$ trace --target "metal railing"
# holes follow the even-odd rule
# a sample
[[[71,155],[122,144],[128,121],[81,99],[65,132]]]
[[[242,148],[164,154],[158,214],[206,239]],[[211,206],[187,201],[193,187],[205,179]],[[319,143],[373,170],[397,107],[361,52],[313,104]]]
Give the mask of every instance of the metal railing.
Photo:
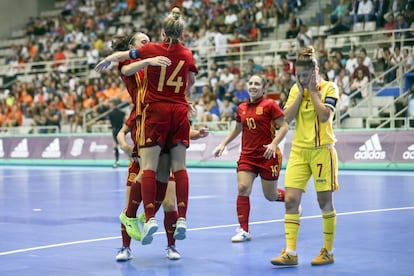
[[[44,134],[59,133],[60,131],[58,126],[20,126],[18,127],[0,127],[0,134],[3,136],[24,135],[25,134]]]

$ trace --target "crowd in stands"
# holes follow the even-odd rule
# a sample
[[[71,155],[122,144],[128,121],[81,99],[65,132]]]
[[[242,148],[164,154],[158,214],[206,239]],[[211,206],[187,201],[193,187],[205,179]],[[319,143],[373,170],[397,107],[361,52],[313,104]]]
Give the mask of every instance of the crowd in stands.
[[[369,93],[366,83],[412,54],[411,49],[406,47],[379,45],[373,57],[369,56],[365,48],[349,49],[344,54],[340,48],[333,53],[326,51],[323,37],[317,37],[300,18],[300,13],[307,2],[297,0],[248,0],[244,1],[218,0],[151,1],[147,0],[66,0],[63,11],[58,15],[30,18],[26,25],[27,45],[13,47],[13,55],[7,57],[5,63],[13,66],[13,71],[8,74],[11,78],[18,75],[23,65],[41,61],[53,61],[52,73],[35,75],[29,80],[16,80],[8,89],[0,89],[0,127],[13,127],[22,125],[24,118],[30,118],[32,126],[57,126],[59,130],[62,124],[69,124],[71,132],[91,130],[90,128],[82,129],[83,123],[98,118],[94,124],[106,123],[110,99],[118,98],[120,102],[128,101],[128,96],[115,67],[92,77],[83,78],[71,69],[68,60],[78,57],[86,57],[88,70],[92,69],[101,58],[112,52],[111,45],[114,36],[121,36],[137,30],[148,33],[154,42],[158,40],[161,20],[174,5],[183,8],[186,27],[183,43],[188,47],[196,49],[195,54],[196,59],[202,59],[206,47],[215,47],[216,60],[209,67],[206,83],[193,89],[197,112],[192,120],[199,122],[232,121],[239,103],[247,99],[246,80],[250,74],[261,74],[266,77],[269,96],[277,100],[282,107],[295,80],[294,61],[295,49],[286,49],[287,53],[281,55],[282,66],[258,64],[252,57],[243,68],[236,64],[230,55],[239,53],[242,42],[251,42],[263,40],[269,30],[268,20],[275,17],[279,23],[289,22],[286,38],[296,38],[300,45],[314,45],[319,55],[322,73],[326,79],[336,82],[343,96],[349,96],[355,91],[361,91],[357,97],[365,98]],[[327,31],[327,35],[350,31],[356,22],[375,21],[378,29],[389,29],[400,30],[399,35],[409,37],[413,34],[404,30],[413,24],[414,0],[402,1],[340,0],[330,15],[331,28]],[[396,70],[377,82],[390,83],[403,73]],[[138,13],[140,26],[123,21],[122,17],[133,16]],[[404,71],[410,70],[414,66],[412,58],[406,61]],[[110,26],[116,26],[115,32],[109,33]]]

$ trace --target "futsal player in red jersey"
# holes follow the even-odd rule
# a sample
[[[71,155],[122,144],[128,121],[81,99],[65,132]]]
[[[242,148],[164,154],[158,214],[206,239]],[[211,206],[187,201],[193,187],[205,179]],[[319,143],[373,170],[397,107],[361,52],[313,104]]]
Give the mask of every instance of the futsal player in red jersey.
[[[142,60],[138,59],[130,60],[132,59],[119,60],[117,68],[131,98],[133,104],[130,115],[124,125],[119,132],[117,136],[121,149],[125,151],[131,158],[128,168],[127,186],[126,193],[126,209],[120,214],[122,241],[122,247],[116,257],[116,261],[126,261],[132,258],[130,247],[131,237],[136,240],[141,240],[141,233],[138,225],[137,210],[142,200],[140,180],[136,178],[140,170],[140,166],[138,160],[138,150],[136,146],[136,140],[139,135],[137,131],[140,127],[142,110],[144,75],[142,68],[150,64],[155,65],[164,65],[166,60],[169,62],[166,58],[158,56],[151,59]],[[149,37],[141,31],[134,34],[119,38],[114,44],[113,49],[118,50],[134,49],[143,45],[150,41]],[[163,158],[165,165],[165,170],[160,169],[157,175],[159,186],[157,197],[157,210],[160,206],[165,197],[169,175],[169,156],[167,155]],[[179,259],[180,255],[175,248],[175,242],[171,234],[167,234],[168,244],[167,249],[167,257],[170,259]],[[174,225],[177,217],[175,212],[166,212],[164,216],[166,231],[168,233],[175,230]],[[131,146],[126,143],[126,135],[130,130],[131,136],[134,146]],[[134,70],[128,69],[127,65],[134,62]],[[164,210],[172,209],[167,206]]]
[[[284,119],[283,112],[275,101],[271,99],[267,99],[263,97],[264,93],[265,79],[257,75],[253,75],[248,82],[248,92],[251,100],[241,103],[238,108],[236,118],[236,124],[234,128],[214,151],[214,156],[220,157],[227,144],[233,140],[242,132],[241,151],[237,167],[238,193],[236,204],[238,219],[240,225],[236,233],[231,240],[233,242],[243,242],[251,240],[251,234],[249,231],[250,196],[254,180],[260,174],[263,192],[266,199],[270,201],[284,201],[284,191],[281,189],[277,189],[279,174],[282,164],[282,155],[278,146],[285,136],[288,131],[288,125]]]
[[[141,188],[146,218],[142,233],[141,241],[143,245],[151,243],[153,239],[152,235],[158,230],[158,224],[155,218],[155,202],[157,192],[156,173],[160,154],[162,149],[167,148],[171,155],[171,166],[176,182],[176,193],[178,209],[178,216],[174,238],[180,240],[185,239],[187,226],[186,217],[188,202],[188,176],[186,168],[186,149],[189,145],[189,133],[190,127],[188,115],[189,106],[187,99],[191,94],[191,88],[195,81],[195,75],[197,71],[191,51],[182,45],[179,40],[182,35],[184,26],[179,9],[175,7],[170,14],[164,19],[161,35],[163,39],[163,43],[149,43],[138,49],[118,53],[106,58],[106,62],[110,62],[114,58],[121,58],[127,55],[132,59],[139,58],[150,58],[159,55],[168,57],[171,63],[161,67],[148,66],[145,70],[146,89],[144,99],[145,107],[143,111],[139,145],[142,165],[142,184]],[[108,66],[104,61],[97,66],[98,71]],[[135,65],[130,64],[131,68]]]

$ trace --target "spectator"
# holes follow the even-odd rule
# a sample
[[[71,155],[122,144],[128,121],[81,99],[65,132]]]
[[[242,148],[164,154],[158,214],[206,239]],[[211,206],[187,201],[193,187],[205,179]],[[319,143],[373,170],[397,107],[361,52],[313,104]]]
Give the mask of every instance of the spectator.
[[[261,39],[261,33],[260,29],[255,21],[253,21],[249,29],[247,36],[248,41],[253,42],[260,41]]]
[[[369,73],[369,79],[375,75],[375,70],[371,59],[367,54],[367,52],[365,48],[361,48],[359,52],[359,54],[363,59],[363,64],[368,67]]]
[[[288,29],[286,33],[286,39],[295,38],[296,38],[300,30],[300,26],[303,24],[302,20],[298,17],[297,17],[295,13],[291,12],[292,13],[289,13],[288,23],[289,23]]]
[[[231,95],[233,100],[232,99],[233,104],[237,107],[240,103],[245,101],[249,99],[249,96],[246,85],[244,80],[240,80],[236,85],[235,89],[233,90]]]
[[[360,0],[352,0],[350,4],[349,3],[349,8],[348,8],[350,12],[350,14],[353,18],[354,23],[356,19],[358,14],[358,11]]]
[[[235,107],[231,100],[231,97],[226,97],[223,99],[222,106],[219,108],[220,112],[220,117],[222,122],[230,122],[234,120],[234,109]]]
[[[23,119],[23,115],[21,111],[20,106],[16,103],[15,103],[7,109],[9,109],[9,110],[5,117],[5,119],[3,125],[5,127],[17,127],[22,126]]]
[[[406,29],[410,28],[409,27],[409,25],[402,14],[397,15],[397,19],[395,27],[395,34],[396,38],[400,39],[401,38],[408,38],[410,37],[409,33]]]
[[[301,47],[308,46],[313,44],[313,36],[312,32],[308,27],[307,25],[303,24],[301,26],[300,24],[299,32],[296,38],[298,38],[297,39],[299,43],[299,47]]]
[[[351,91],[350,86],[350,79],[348,74],[347,73],[346,69],[341,69],[336,77],[334,81],[340,90],[341,88],[342,90],[345,95],[350,95]]]
[[[283,91],[283,92],[280,93],[279,103],[279,107],[283,110],[285,105],[287,101],[288,95],[288,93],[287,93]]]
[[[395,60],[394,60],[389,48],[387,46],[385,49],[384,47],[383,55],[384,71],[386,71],[387,73],[385,74],[384,79],[385,83],[390,83],[396,79],[397,70],[395,69],[390,70],[392,71],[387,72],[390,69],[396,65]]]
[[[375,14],[374,6],[373,2],[370,0],[360,0],[359,3],[358,7],[358,11],[355,17],[354,18],[354,23],[359,22],[368,22],[374,20],[374,12]]]
[[[384,16],[389,9],[389,0],[375,0],[374,5],[374,13],[376,20],[376,25],[377,29],[380,28],[384,27]]]
[[[216,96],[214,94],[210,93],[208,94],[204,94],[203,96],[203,100],[205,104],[204,109],[204,113],[202,117],[201,118],[201,122],[216,122],[220,121],[220,112],[219,107]]]
[[[410,55],[410,51],[409,48],[405,47],[404,49],[403,47],[403,55],[406,60],[404,64],[404,73],[409,72],[409,71],[414,69],[414,64],[413,55]]]
[[[326,34],[330,34],[334,35],[339,34],[344,32],[348,32],[352,29],[353,19],[352,15],[350,15],[350,13],[349,9],[345,9],[342,16],[340,17],[339,18],[331,28],[325,31]]]
[[[363,74],[365,73],[364,72],[361,68],[357,68],[355,72],[356,76],[353,80],[351,86],[351,90],[352,94],[356,92],[358,93],[352,98],[354,98],[358,99],[365,98],[364,99],[368,97],[369,93],[368,84],[369,81],[367,76]]]
[[[283,71],[286,72],[291,73],[289,74],[295,75],[295,69],[294,62],[292,60],[288,59],[286,55],[284,54],[281,55],[281,59],[283,66]]]
[[[357,56],[356,58],[354,50],[350,50],[348,56],[349,54],[349,56],[346,62],[345,67],[345,68],[352,77],[353,74],[355,69],[358,65]]]
[[[228,46],[227,38],[224,34],[224,30],[222,29],[225,28],[221,26],[217,28],[215,28],[215,32],[213,34],[214,43],[215,47],[215,56],[214,60],[216,64],[217,63],[219,67],[223,66],[226,59],[227,50]]]
[[[336,24],[345,13],[345,10],[348,10],[348,4],[345,3],[345,0],[340,0],[338,4],[335,8],[331,13],[330,16],[330,21],[331,25],[336,25]]]
[[[362,70],[364,77],[365,75],[368,79],[368,80],[370,79],[370,75],[369,70],[367,66],[363,64],[363,58],[362,56],[358,56],[357,59],[357,66],[354,71],[351,78],[351,82],[353,82],[353,80],[357,78],[358,72],[357,72],[359,69]]]
[[[254,59],[250,58],[249,57],[246,70],[246,74],[249,76],[256,74],[260,74],[262,70],[262,65],[255,63]]]
[[[237,25],[238,18],[237,15],[232,8],[226,8],[225,11],[225,16],[224,23],[226,26],[226,33],[234,32],[233,31],[234,29]]]
[[[264,77],[265,75],[266,85],[266,91],[268,91],[271,86],[275,85],[277,74],[273,65],[267,65],[266,67],[266,71]]]
[[[231,73],[230,72],[228,67],[226,66],[224,67],[223,67],[222,71],[219,77],[219,80],[218,85],[223,88],[221,89],[219,89],[220,93],[217,94],[218,98],[220,101],[223,100],[225,92],[229,89],[229,86],[232,81],[233,81],[234,77],[235,76]]]
[[[60,111],[57,106],[55,101],[51,101],[48,106],[45,113],[46,119],[46,126],[55,126],[58,128],[58,132],[61,132],[61,123],[62,115]],[[48,131],[49,133],[53,133],[56,131],[53,129],[49,129]]]
[[[384,15],[384,21],[385,19],[384,28],[386,31],[386,33],[384,35],[388,37],[391,37],[393,33],[396,28],[396,20],[393,13],[388,13]]]
[[[241,43],[245,42],[248,40],[243,36],[241,35],[239,30],[237,29],[235,30],[234,30],[233,34],[228,40],[228,47],[230,52],[235,53],[239,53],[241,49]]]
[[[233,63],[235,62],[229,61],[227,64],[227,68],[228,68],[230,73],[234,75],[239,75],[240,77],[240,73],[241,73],[239,68]]]

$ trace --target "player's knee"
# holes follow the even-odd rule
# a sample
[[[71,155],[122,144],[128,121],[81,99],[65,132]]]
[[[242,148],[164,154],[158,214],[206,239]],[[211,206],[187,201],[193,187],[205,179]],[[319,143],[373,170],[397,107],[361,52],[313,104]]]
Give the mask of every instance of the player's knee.
[[[268,193],[265,193],[264,196],[268,201],[276,201],[278,198],[278,194],[276,193],[270,193],[272,194]]]
[[[163,206],[164,211],[166,212],[170,212],[175,210],[175,204],[173,200],[165,199],[162,204]]]
[[[249,195],[250,191],[250,186],[242,183],[240,184],[239,182],[238,187],[238,191],[239,195],[243,195],[245,196]]]
[[[298,198],[293,196],[285,195],[285,206],[287,211],[294,211],[298,209],[300,204],[300,198]]]

